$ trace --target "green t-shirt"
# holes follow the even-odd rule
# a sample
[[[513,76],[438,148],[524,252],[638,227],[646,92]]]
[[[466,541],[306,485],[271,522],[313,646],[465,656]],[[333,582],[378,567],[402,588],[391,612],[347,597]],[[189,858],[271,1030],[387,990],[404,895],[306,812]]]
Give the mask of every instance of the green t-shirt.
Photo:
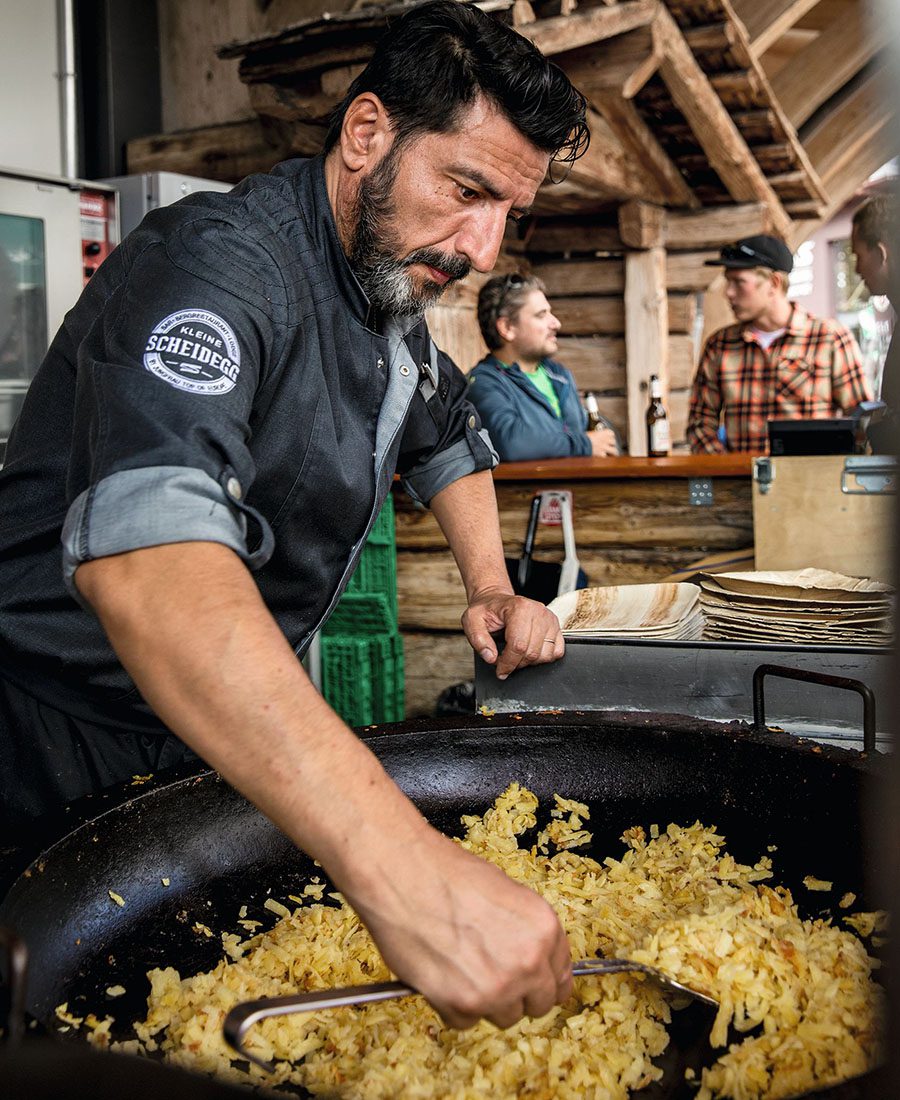
[[[523,371],[526,377],[549,402],[557,418],[561,419],[562,415],[560,403],[551,379],[544,366],[541,362],[533,373]]]

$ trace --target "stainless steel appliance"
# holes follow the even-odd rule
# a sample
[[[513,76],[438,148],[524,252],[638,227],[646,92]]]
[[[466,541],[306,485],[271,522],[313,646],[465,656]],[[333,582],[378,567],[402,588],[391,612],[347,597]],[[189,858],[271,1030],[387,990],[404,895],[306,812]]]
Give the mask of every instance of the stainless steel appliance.
[[[100,182],[115,188],[119,196],[120,225],[123,237],[138,225],[148,212],[158,207],[171,204],[192,193],[208,191],[219,192],[230,191],[232,184],[163,171],[108,178]]]
[[[113,188],[89,181],[31,175],[0,167],[0,456],[29,384],[66,312],[73,306],[87,281],[119,240],[116,198]]]

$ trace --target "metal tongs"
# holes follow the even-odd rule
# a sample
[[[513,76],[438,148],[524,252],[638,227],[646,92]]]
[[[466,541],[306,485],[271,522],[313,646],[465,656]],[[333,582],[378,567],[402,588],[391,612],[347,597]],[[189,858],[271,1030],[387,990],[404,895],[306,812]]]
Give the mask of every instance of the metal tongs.
[[[251,1053],[242,1045],[247,1033],[252,1026],[266,1018],[285,1014],[314,1011],[345,1006],[369,1004],[410,995],[416,995],[418,991],[398,981],[390,981],[254,1000],[238,1003],[226,1016],[223,1025],[224,1038],[241,1058],[247,1059],[268,1072],[273,1072],[275,1067]],[[632,960],[616,958],[592,958],[573,963],[572,970],[573,976],[614,974],[632,972],[643,974],[667,990],[682,994],[716,1007],[719,1003],[708,994],[686,986],[654,967]]]

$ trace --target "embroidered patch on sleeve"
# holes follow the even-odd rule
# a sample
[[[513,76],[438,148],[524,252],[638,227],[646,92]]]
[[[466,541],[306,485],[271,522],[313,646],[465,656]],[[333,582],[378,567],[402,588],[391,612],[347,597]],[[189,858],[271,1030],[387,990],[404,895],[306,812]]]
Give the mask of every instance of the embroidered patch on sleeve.
[[[223,394],[232,390],[238,381],[240,372],[240,349],[232,328],[220,317],[207,311],[187,309],[171,314],[155,325],[145,348],[143,361],[146,368],[176,388],[195,394]]]

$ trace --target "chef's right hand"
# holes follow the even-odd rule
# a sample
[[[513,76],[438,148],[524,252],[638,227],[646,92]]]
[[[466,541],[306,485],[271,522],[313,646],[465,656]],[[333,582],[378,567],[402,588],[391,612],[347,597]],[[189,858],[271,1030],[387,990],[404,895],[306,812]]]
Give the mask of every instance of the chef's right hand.
[[[535,892],[513,881],[498,868],[430,829],[412,848],[397,853],[394,872],[377,892],[374,901],[351,896],[352,891],[344,891],[371,933],[389,967],[399,978],[422,993],[451,1028],[467,1028],[483,1017],[505,1029],[525,1016],[540,1017],[568,998],[572,989],[571,956],[568,942],[554,910]]]
[[[617,444],[615,434],[611,429],[605,428],[586,432],[587,436],[591,444],[593,456],[613,456],[619,453],[618,445]]]

